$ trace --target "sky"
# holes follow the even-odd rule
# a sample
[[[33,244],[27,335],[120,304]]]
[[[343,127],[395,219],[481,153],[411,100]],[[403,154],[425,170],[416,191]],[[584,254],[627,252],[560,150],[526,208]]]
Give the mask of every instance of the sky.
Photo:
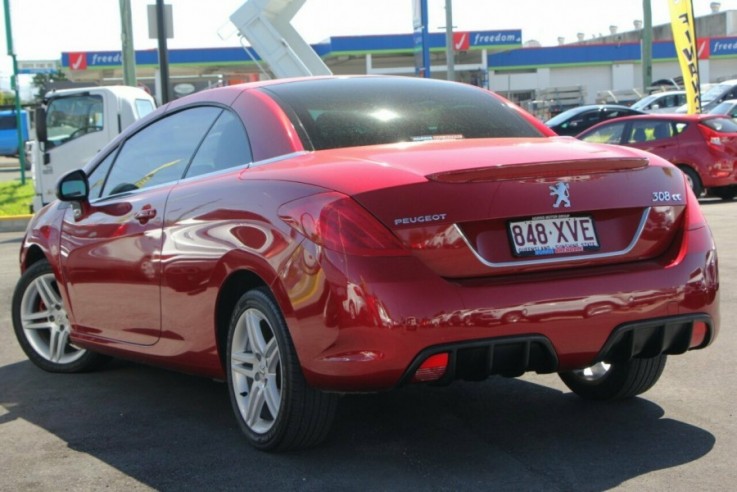
[[[583,33],[587,39],[609,33],[609,26],[614,25],[622,32],[634,30],[633,21],[643,17],[643,0],[453,0],[453,25],[459,31],[522,29],[523,42],[535,39],[545,46],[556,45],[558,37],[564,37],[568,43],[575,41],[577,33]],[[15,52],[18,60],[60,60],[62,52],[121,50],[119,0],[9,0]],[[332,36],[407,33],[412,32],[412,0],[307,0],[293,20],[294,27],[309,43],[316,43]],[[234,34],[223,40],[220,35],[234,32],[228,18],[245,0],[167,0],[173,6],[174,38],[168,41],[168,48],[204,48],[238,46],[238,36]],[[131,0],[135,50],[156,49],[156,40],[148,38],[147,5],[156,3],[152,0]],[[443,31],[445,24],[445,0],[428,0],[430,31]],[[12,71],[11,59],[7,54],[5,26],[2,22],[0,45],[0,87],[8,88],[8,76]],[[651,0],[653,25],[669,23],[668,0]],[[696,17],[710,13],[710,0],[692,0]],[[737,0],[721,0],[721,10],[737,9]]]

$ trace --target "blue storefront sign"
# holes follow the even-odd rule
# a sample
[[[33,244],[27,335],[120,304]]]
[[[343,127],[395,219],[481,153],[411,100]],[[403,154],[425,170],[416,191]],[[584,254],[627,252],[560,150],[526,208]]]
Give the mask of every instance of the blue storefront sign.
[[[710,41],[710,57],[731,56],[737,56],[737,37],[724,37],[726,38],[712,39]]]

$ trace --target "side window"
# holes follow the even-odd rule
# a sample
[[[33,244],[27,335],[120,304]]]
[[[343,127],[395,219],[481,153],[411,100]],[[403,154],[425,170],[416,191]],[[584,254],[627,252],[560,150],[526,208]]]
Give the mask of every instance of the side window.
[[[95,95],[79,95],[58,98],[51,101],[46,112],[48,139],[47,148],[52,148],[91,133],[103,130],[103,101],[101,96]]]
[[[682,122],[678,122],[674,124],[674,135],[682,134],[689,125],[686,123]]]
[[[89,199],[93,200],[100,197],[102,192],[103,187],[110,168],[114,160],[117,150],[117,149],[109,154],[104,160],[97,165],[93,171],[89,174],[88,179],[90,188],[89,195]]]
[[[673,129],[670,123],[666,121],[656,121],[649,120],[645,121],[639,121],[633,122],[631,134],[628,141],[631,143],[636,143],[647,142],[669,138],[672,136]]]
[[[588,142],[597,143],[619,144],[621,140],[624,127],[624,123],[614,123],[616,124],[607,125],[592,132],[585,136],[583,140]]]
[[[155,122],[138,132],[125,142],[113,166],[105,185],[101,196],[105,196],[150,187],[175,181],[181,178],[195,150],[202,140],[207,131],[223,109],[213,107],[196,107],[178,112]]]
[[[150,113],[154,111],[155,108],[153,104],[150,100],[140,99],[135,99],[135,105],[136,111],[138,115],[138,118],[142,118]]]
[[[590,111],[579,115],[570,120],[566,126],[573,128],[580,128],[579,132],[580,131],[598,122],[598,111]]]
[[[231,112],[226,110],[220,116],[210,130],[195,155],[185,177],[191,177],[225,169],[249,163],[252,161],[251,149],[243,126],[239,118]]]
[[[640,113],[629,109],[610,109],[604,111],[604,115],[602,119],[609,119],[626,116],[639,114]]]

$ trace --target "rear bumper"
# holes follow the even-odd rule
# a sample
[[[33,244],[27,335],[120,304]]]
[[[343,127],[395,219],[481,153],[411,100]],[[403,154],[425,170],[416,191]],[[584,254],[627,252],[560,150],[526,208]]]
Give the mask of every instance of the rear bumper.
[[[533,335],[448,344],[427,348],[417,356],[402,377],[399,385],[411,383],[414,375],[424,361],[436,354],[445,353],[449,355],[447,368],[442,377],[434,383],[442,386],[457,379],[472,380],[482,380],[492,375],[518,377],[526,372],[551,373],[558,371],[559,363],[553,344],[545,336]],[[592,362],[625,362],[635,358],[650,358],[658,356],[684,354],[687,350],[709,345],[714,332],[713,322],[708,315],[694,314],[627,323],[616,328],[612,333],[602,349]]]
[[[429,355],[448,350],[453,367],[446,378],[482,379],[490,374],[515,376],[527,371],[546,372],[566,371],[586,367],[598,361],[679,353],[709,345],[718,333],[718,280],[715,247],[707,227],[687,232],[679,253],[672,258],[611,266],[578,268],[557,272],[452,281],[438,277],[414,257],[364,258],[346,257],[315,248],[305,255],[319,258],[320,269],[313,268],[309,296],[305,295],[304,283],[286,290],[293,308],[287,320],[306,379],[313,387],[337,391],[371,391],[388,389],[407,382],[415,369]],[[696,322],[704,336],[692,336]],[[288,281],[289,272],[281,277]]]

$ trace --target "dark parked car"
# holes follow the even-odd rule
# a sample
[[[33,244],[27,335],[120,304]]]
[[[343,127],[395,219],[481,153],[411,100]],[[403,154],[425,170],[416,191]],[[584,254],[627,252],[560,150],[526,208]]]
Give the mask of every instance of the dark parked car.
[[[644,112],[626,106],[618,105],[588,105],[571,109],[563,112],[545,122],[546,126],[552,129],[557,135],[574,136],[598,123],[619,117],[644,114]]]
[[[481,381],[492,375],[515,377],[529,371],[558,374],[573,392],[588,399],[613,400],[643,394],[659,380],[669,356],[709,346],[719,333],[717,250],[701,210],[682,173],[660,157],[636,150],[558,137],[534,117],[491,92],[465,84],[406,77],[323,77],[244,84],[204,91],[172,101],[125,130],[82,169],[64,176],[57,186],[58,198],[34,216],[21,245],[20,276],[12,301],[12,320],[19,343],[33,363],[48,371],[70,373],[98,368],[109,356],[127,358],[226,381],[236,421],[251,444],[260,449],[287,449],[316,445],[328,435],[340,393],[384,391],[412,384],[448,384],[457,379]]]
[[[674,164],[684,172],[694,192],[698,197],[706,188],[712,194],[726,200],[730,200],[737,196],[737,123],[722,115],[678,115],[672,114],[625,117],[616,121],[602,123],[578,135],[579,139],[589,142],[614,144],[630,146],[656,154]]]

